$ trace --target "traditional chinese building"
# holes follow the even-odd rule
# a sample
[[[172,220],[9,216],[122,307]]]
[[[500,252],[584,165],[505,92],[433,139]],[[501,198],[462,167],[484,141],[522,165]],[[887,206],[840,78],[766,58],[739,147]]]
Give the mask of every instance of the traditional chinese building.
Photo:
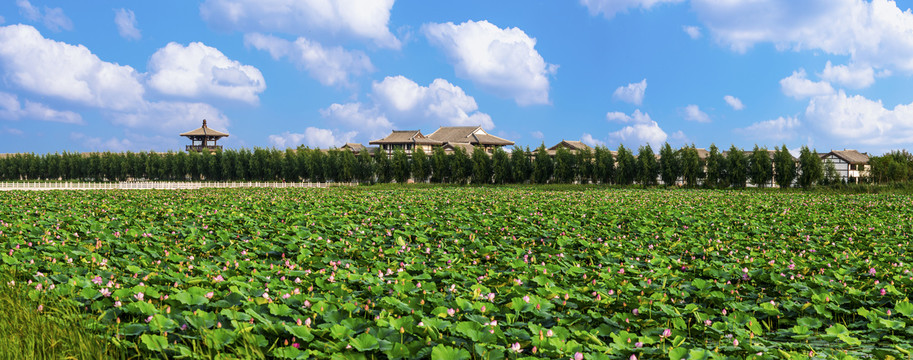
[[[477,147],[483,148],[486,152],[491,153],[494,148],[513,145],[514,142],[486,133],[480,126],[455,126],[453,127],[441,127],[429,135],[424,135],[418,130],[395,130],[385,138],[371,141],[370,145],[379,145],[381,151],[389,154],[398,149],[403,149],[408,155],[415,149],[420,148],[426,153],[430,153],[435,146],[442,146],[448,152],[458,147],[469,151]],[[467,152],[471,154],[472,150]]]
[[[191,131],[180,134],[180,136],[187,137],[192,141],[192,144],[186,146],[186,151],[191,152],[201,152],[205,150],[214,151],[220,151],[223,146],[217,145],[217,141],[221,138],[230,136],[229,134],[221,132],[208,128],[206,119],[204,119],[201,127]]]

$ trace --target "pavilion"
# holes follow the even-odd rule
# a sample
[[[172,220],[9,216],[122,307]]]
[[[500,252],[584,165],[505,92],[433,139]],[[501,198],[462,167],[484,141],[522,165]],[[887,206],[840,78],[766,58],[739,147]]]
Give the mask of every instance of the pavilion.
[[[192,142],[192,144],[186,146],[186,151],[191,152],[201,152],[205,149],[211,151],[220,151],[223,146],[217,145],[217,141],[221,138],[230,136],[229,134],[217,131],[212,129],[207,126],[207,121],[204,119],[201,127],[191,131],[180,134],[180,136],[189,138]]]

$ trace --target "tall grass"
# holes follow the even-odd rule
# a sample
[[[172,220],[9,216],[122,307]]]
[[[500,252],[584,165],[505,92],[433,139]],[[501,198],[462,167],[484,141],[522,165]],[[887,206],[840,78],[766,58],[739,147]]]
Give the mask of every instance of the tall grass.
[[[95,321],[84,314],[74,305],[55,299],[51,299],[41,294],[33,293],[34,298],[29,296],[28,287],[20,282],[14,282],[15,277],[4,273],[0,278],[0,355],[1,359],[124,359],[127,355],[108,340],[113,336],[113,330],[93,328]]]
[[[185,346],[183,352],[172,349],[160,352],[148,351],[137,338],[132,341],[117,335],[117,325],[104,326],[89,313],[85,312],[77,305],[63,299],[35,291],[28,292],[32,288],[18,280],[22,278],[8,273],[0,273],[0,359],[135,359],[158,358],[227,359],[264,359],[267,355],[260,349],[264,340],[247,331],[236,332],[237,339],[225,346],[204,341],[207,330],[200,331],[198,339],[178,339],[172,335],[171,341],[177,340]],[[272,350],[278,345],[274,342],[267,352]]]

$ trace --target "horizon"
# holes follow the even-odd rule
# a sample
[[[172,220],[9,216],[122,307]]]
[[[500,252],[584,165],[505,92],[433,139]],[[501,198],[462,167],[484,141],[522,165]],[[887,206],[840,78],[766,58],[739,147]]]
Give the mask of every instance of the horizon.
[[[441,126],[480,125],[489,133],[533,148],[566,140],[633,149],[648,143],[656,153],[665,141],[677,149],[690,144],[716,145],[723,151],[734,145],[741,149],[807,146],[821,153],[849,148],[873,155],[912,148],[913,140],[913,13],[908,2],[851,0],[815,0],[800,3],[784,0],[720,3],[710,0],[635,0],[525,1],[436,3],[371,0],[360,3],[277,1],[268,6],[254,0],[170,1],[113,5],[93,2],[80,4],[59,0],[16,0],[0,6],[0,153],[181,151],[189,141],[177,134],[198,128],[204,118],[212,128],[232,135],[218,142],[227,148],[332,148],[351,142],[365,145],[399,129],[433,130]]]

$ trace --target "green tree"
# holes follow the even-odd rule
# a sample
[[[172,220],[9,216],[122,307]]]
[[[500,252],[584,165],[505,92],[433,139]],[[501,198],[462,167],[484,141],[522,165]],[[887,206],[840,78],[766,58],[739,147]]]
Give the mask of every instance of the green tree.
[[[589,148],[585,148],[578,151],[576,155],[577,173],[577,177],[581,184],[587,184],[591,182],[595,182],[594,178],[595,168],[593,152]]]
[[[291,148],[287,148],[284,153],[282,160],[281,174],[282,179],[289,182],[298,182],[298,170],[297,168],[298,164],[297,157],[295,153],[295,150]]]
[[[397,149],[393,154],[392,162],[393,174],[394,180],[398,183],[403,184],[407,182],[411,176],[411,165],[408,156],[403,149]]]
[[[613,182],[615,170],[615,159],[610,150],[604,146],[600,145],[595,148],[594,157],[594,175],[595,181],[604,184],[609,184]]]
[[[374,161],[371,156],[371,155],[367,149],[366,149],[359,152],[357,164],[357,180],[361,183],[372,183],[374,180],[375,169],[374,168]]]
[[[432,168],[431,181],[437,183],[444,183],[450,180],[451,169],[450,158],[442,146],[435,146],[432,153],[431,162]]]
[[[823,161],[824,165],[824,176],[822,184],[831,186],[839,184],[841,180],[839,173],[837,172],[835,164],[831,161]]]
[[[808,146],[803,146],[800,150],[798,178],[798,185],[806,189],[810,188],[819,182],[823,177],[823,168],[820,157],[818,156],[817,152],[809,150]]]
[[[430,174],[430,163],[426,154],[421,146],[416,146],[412,153],[412,162],[411,160],[413,177],[416,182],[424,183],[427,179]]]
[[[525,183],[531,180],[532,166],[528,145],[525,150],[519,146],[515,146],[511,154],[511,166],[513,173],[512,178],[514,183]]]
[[[554,163],[554,172],[555,180],[560,183],[572,183],[576,174],[576,158],[570,151],[562,146],[559,146],[556,151]]]
[[[501,184],[510,183],[512,179],[512,172],[510,159],[507,153],[501,148],[499,147],[494,150],[492,157],[492,170],[494,183]]]
[[[543,142],[536,150],[535,155],[535,159],[533,162],[532,177],[536,184],[546,184],[551,178],[553,171],[553,162],[547,151],[547,150]]]
[[[734,188],[744,188],[747,182],[749,165],[748,164],[748,159],[745,157],[744,152],[733,144],[730,148],[726,158],[727,166],[728,184]]]
[[[762,188],[766,186],[768,182],[770,182],[773,175],[773,166],[769,151],[765,148],[759,148],[757,144],[756,144],[753,149],[750,159],[750,170],[749,172],[752,184]]]
[[[637,161],[637,177],[639,183],[645,186],[649,186],[656,185],[659,172],[659,166],[656,159],[656,156],[649,144],[640,147],[638,152]]]
[[[491,158],[482,147],[475,147],[472,154],[472,162],[473,166],[472,173],[472,182],[476,184],[487,184],[491,183],[492,173]]]
[[[340,151],[334,148],[327,150],[326,156],[323,159],[323,176],[327,178],[327,182],[339,181],[340,161],[341,160],[339,155]]]
[[[673,186],[681,175],[681,164],[680,153],[673,150],[669,143],[667,141],[660,151],[659,165],[660,169],[660,176],[665,186]]]
[[[451,182],[455,184],[465,184],[467,180],[471,177],[473,164],[469,157],[463,149],[462,147],[455,147],[450,159],[452,179]]]
[[[617,165],[615,171],[615,183],[622,185],[632,185],[637,175],[637,161],[632,152],[620,144],[617,150]]]
[[[377,181],[380,183],[390,183],[393,179],[393,167],[389,157],[387,153],[382,150],[378,150],[375,154],[374,158],[375,162],[375,170],[377,177]]]
[[[774,156],[774,169],[775,173],[774,175],[777,185],[781,188],[787,188],[791,186],[796,176],[796,164],[795,160],[784,144],[781,148],[777,150]]]
[[[353,152],[348,150],[337,150],[339,160],[338,165],[337,180],[343,182],[350,182],[354,180],[357,172],[357,160]]]
[[[682,175],[685,185],[692,188],[698,186],[698,179],[703,178],[703,165],[698,152],[693,144],[690,146],[686,146],[681,149],[681,154]]]
[[[295,150],[296,163],[297,163],[296,167],[298,171],[298,178],[303,180],[312,181],[311,164],[310,150],[304,146],[300,146]]]
[[[311,149],[309,152],[310,160],[308,168],[311,174],[311,181],[316,182],[324,182],[328,180],[326,171],[327,157],[325,153],[320,149]]]
[[[727,169],[726,168],[727,162],[726,160],[719,151],[715,144],[711,144],[707,161],[707,167],[705,185],[709,187],[721,187],[725,186]]]

